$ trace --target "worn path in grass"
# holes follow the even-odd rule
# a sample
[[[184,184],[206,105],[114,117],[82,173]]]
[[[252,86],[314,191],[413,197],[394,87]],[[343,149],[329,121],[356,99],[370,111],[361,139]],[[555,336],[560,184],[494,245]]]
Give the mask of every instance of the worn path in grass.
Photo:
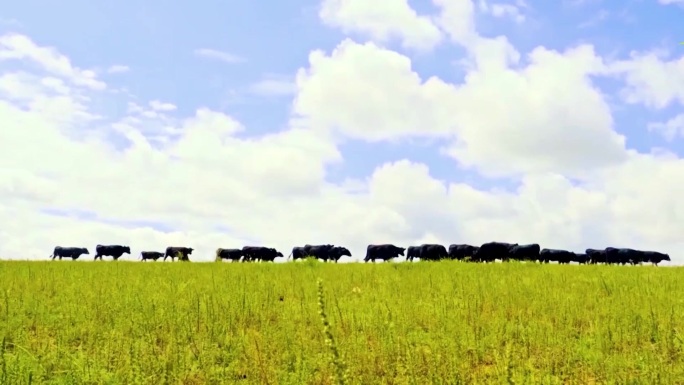
[[[317,278],[323,279],[324,305],[349,383],[364,384],[493,383],[540,384],[643,383],[681,383],[684,378],[684,270],[680,268],[539,265],[514,263],[486,265],[452,262],[400,264],[325,264],[308,262],[283,264],[191,263],[77,263],[67,262],[0,262],[0,383],[109,384],[320,384],[331,383],[335,369],[324,335],[317,297]]]

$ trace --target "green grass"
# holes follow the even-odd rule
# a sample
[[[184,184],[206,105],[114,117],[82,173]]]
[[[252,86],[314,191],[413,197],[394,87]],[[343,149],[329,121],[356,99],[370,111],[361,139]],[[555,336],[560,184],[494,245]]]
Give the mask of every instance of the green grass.
[[[684,382],[684,270],[679,268],[537,265],[516,263],[487,265],[452,262],[401,264],[322,264],[310,263],[264,264],[9,262],[0,262],[0,384],[222,384],[325,384],[345,381],[350,384],[422,384],[441,383],[484,384],[671,384]],[[322,299],[316,281],[322,279]]]

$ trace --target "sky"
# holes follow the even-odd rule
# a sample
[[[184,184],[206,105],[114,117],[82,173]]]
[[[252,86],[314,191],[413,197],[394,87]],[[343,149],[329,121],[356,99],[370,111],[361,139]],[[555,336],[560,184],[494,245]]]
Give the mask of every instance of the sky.
[[[547,1],[395,0],[285,0],[272,2],[200,0],[194,2],[65,0],[54,4],[27,0],[5,4],[0,15],[0,259],[47,259],[55,246],[90,248],[91,258],[96,244],[130,245],[133,254],[122,259],[138,260],[140,251],[162,251],[168,246],[193,246],[192,261],[212,261],[216,249],[265,244],[288,255],[294,245],[330,243],[349,247],[355,260],[364,258],[366,244],[393,243],[404,247],[424,243],[538,243],[543,247],[582,252],[585,248],[626,247],[670,253],[672,264],[684,264],[684,44],[684,0],[628,0],[618,4],[600,0]]]

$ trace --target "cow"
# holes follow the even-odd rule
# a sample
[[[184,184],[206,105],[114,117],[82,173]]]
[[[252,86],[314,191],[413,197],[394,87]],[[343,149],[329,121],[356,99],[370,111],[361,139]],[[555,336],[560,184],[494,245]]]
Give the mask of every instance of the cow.
[[[630,256],[632,252],[637,250],[609,247],[604,249],[606,256],[606,263],[611,264],[621,264],[625,265],[625,264],[629,263]]]
[[[649,262],[649,259],[648,252],[644,251],[637,251],[636,253],[632,253],[629,257],[629,262],[633,265],[642,265],[640,264],[645,263]]]
[[[451,244],[448,249],[448,255],[450,259],[463,260],[467,258],[473,258],[479,248],[480,247],[464,244]]]
[[[652,251],[644,251],[627,248],[619,248],[608,247],[605,250],[608,263],[625,265],[629,263],[634,265],[646,262],[650,262],[656,265],[664,260],[669,261],[670,259],[669,255]]]
[[[303,259],[307,257],[311,257],[322,260],[326,261],[332,258],[331,253],[335,246],[331,244],[319,245],[313,245],[307,244],[302,247],[294,247],[291,254],[288,256],[288,260],[292,256],[292,260]]]
[[[334,247],[335,246],[331,244],[317,245],[310,245],[308,244],[304,246],[306,255],[325,261],[329,260],[329,254]]]
[[[631,249],[618,249],[617,254],[619,263],[623,265],[630,264],[634,265],[644,263],[645,256],[644,252],[639,250]]]
[[[474,260],[478,261],[487,262],[494,262],[497,258],[503,261],[507,261],[510,257],[510,252],[511,248],[518,245],[516,242],[515,244],[500,242],[489,242],[482,245],[477,251],[474,256]]]
[[[540,255],[540,261],[547,263],[551,261],[557,262],[560,264],[568,264],[576,258],[576,253],[565,250],[555,249],[545,249],[547,248],[541,250]]]
[[[96,247],[96,254],[94,260],[100,259],[101,261],[103,258],[103,256],[111,256],[115,261],[119,259],[123,254],[130,254],[131,252],[129,246],[115,245],[102,245],[98,244]]]
[[[164,253],[159,252],[155,251],[143,251],[139,254],[141,254],[141,259],[143,262],[147,260],[152,260],[156,261],[159,259],[164,257]]]
[[[347,256],[351,257],[352,255],[350,251],[345,247],[339,246],[334,246],[328,253],[328,257],[325,261],[331,260],[337,263],[342,256]]]
[[[88,248],[76,247],[66,247],[56,246],[53,251],[53,253],[47,258],[51,258],[53,260],[58,257],[60,261],[63,258],[72,258],[72,260],[78,259],[81,255],[85,254],[89,254]]]
[[[540,260],[540,249],[541,249],[539,244],[527,244],[523,245],[516,245],[510,248],[510,258],[514,260],[521,261],[530,261],[534,262]]]
[[[242,249],[242,253],[244,257],[243,261],[269,261],[273,262],[276,257],[283,257],[282,253],[273,248],[269,248],[260,246],[244,246]]]
[[[367,246],[367,252],[365,257],[364,262],[372,261],[374,264],[376,259],[381,259],[385,261],[401,256],[403,256],[406,249],[405,248],[396,246],[392,244],[386,244],[374,245],[372,244]]]
[[[579,264],[587,264],[590,260],[590,256],[585,253],[576,253],[573,261],[578,263]]]
[[[170,256],[172,263],[177,256],[180,261],[189,261],[189,255],[191,255],[194,249],[187,247],[174,247],[169,246],[166,249],[163,260],[164,262]]]
[[[417,258],[420,258],[419,254],[420,252],[420,246],[409,246],[406,250],[406,260],[408,261],[412,261]]]
[[[585,254],[588,255],[589,259],[589,263],[593,264],[602,263],[607,263],[607,259],[605,250],[601,250],[589,248],[585,249]]]
[[[671,261],[669,254],[662,253],[653,251],[644,251],[644,261],[650,262],[655,265],[657,266],[660,262],[665,261]]]
[[[287,257],[289,261],[290,257],[294,260],[303,259],[307,257],[306,251],[305,247],[295,246],[297,247],[293,247],[291,254]]]
[[[220,261],[224,259],[235,261],[240,260],[240,259],[243,255],[242,250],[240,249],[234,249],[236,248],[228,249],[218,248],[216,251],[216,261]]]
[[[421,261],[438,261],[448,257],[447,249],[443,245],[437,244],[422,244],[419,248],[418,254]]]

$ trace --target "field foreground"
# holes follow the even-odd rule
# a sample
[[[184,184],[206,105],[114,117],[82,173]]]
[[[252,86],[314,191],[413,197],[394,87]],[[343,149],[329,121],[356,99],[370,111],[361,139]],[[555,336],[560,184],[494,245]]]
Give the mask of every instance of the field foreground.
[[[684,270],[680,268],[539,265],[518,263],[485,265],[452,262],[401,264],[325,264],[308,262],[284,264],[180,264],[37,262],[0,262],[0,384],[30,383],[75,384],[327,384],[342,380],[350,384],[428,384],[433,383],[494,384],[669,384],[684,383]],[[329,320],[333,344],[327,344],[323,318]],[[322,280],[323,302],[319,301],[318,277]],[[318,314],[322,304],[326,314]]]

